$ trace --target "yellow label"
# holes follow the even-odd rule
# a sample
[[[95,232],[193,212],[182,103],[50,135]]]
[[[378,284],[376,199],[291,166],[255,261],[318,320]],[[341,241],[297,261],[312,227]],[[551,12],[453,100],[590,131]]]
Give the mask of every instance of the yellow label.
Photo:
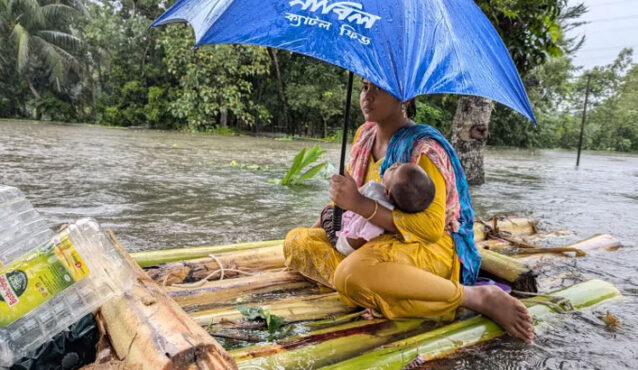
[[[88,268],[69,239],[68,234],[64,234],[22,257],[5,267],[0,267],[0,327],[6,327],[72,285],[81,280],[89,274]]]

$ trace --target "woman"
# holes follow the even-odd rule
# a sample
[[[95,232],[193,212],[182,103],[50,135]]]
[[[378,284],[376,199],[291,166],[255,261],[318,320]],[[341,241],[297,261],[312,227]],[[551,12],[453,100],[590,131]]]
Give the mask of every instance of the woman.
[[[355,135],[348,174],[344,176],[333,175],[330,190],[331,200],[340,208],[358,213],[388,232],[370,241],[345,258],[332,247],[324,231],[315,224],[313,228],[297,228],[288,233],[284,245],[287,266],[318,282],[336,289],[345,302],[381,312],[388,319],[423,317],[453,319],[456,309],[462,306],[492,318],[514,337],[531,344],[534,337],[531,317],[523,304],[495,286],[465,286],[460,283],[462,273],[476,274],[460,246],[463,242],[462,218],[473,212],[463,212],[463,193],[469,199],[466,181],[455,165],[460,166],[451,146],[443,138],[437,139],[421,135],[418,140],[408,141],[399,139],[409,131],[430,132],[434,130],[424,125],[416,125],[406,117],[405,106],[401,102],[365,79],[359,101],[367,123],[361,126]],[[403,157],[422,167],[434,182],[436,190],[435,199],[425,211],[414,214],[407,214],[395,209],[391,211],[359,193],[358,187],[369,181],[380,181],[383,171],[401,156],[400,149],[407,141],[409,145]],[[471,249],[476,253],[472,234],[470,230]]]

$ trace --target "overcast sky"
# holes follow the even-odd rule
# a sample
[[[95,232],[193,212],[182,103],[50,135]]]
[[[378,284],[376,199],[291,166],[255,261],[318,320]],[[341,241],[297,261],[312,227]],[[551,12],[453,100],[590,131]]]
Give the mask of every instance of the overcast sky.
[[[574,64],[589,69],[598,65],[610,64],[624,47],[633,47],[634,51],[633,63],[638,63],[638,0],[569,0],[571,5],[584,2],[590,11],[582,17],[583,20],[591,22],[570,32],[569,36],[585,34],[586,40],[581,50],[577,52],[574,58]]]

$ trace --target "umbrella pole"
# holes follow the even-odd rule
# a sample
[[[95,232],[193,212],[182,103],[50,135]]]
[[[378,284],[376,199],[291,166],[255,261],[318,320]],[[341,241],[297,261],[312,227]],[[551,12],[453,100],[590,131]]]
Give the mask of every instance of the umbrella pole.
[[[349,72],[347,88],[345,111],[342,139],[341,153],[339,171],[340,176],[345,174],[345,160],[347,143],[349,120],[350,122],[350,113],[352,93],[352,88],[354,75],[353,72]],[[341,218],[343,210],[336,206],[335,205],[333,216],[333,227],[335,231],[339,231],[341,224]]]

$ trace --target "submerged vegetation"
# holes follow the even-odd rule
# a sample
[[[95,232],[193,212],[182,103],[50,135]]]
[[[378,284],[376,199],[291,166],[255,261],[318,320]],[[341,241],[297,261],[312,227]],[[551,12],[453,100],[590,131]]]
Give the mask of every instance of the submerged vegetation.
[[[237,309],[247,320],[252,321],[263,321],[272,339],[276,332],[286,324],[284,318],[270,313],[269,309],[264,310],[262,307],[252,306],[238,306]]]
[[[172,2],[105,0],[82,2],[71,0],[0,0],[0,117],[86,122],[127,127],[133,126],[230,134],[237,131],[274,132],[311,137],[339,139],[344,106],[346,73],[340,68],[288,52],[249,46],[225,45],[203,46],[194,52],[192,29],[186,25],[172,25],[158,29],[148,27]],[[593,84],[584,145],[585,149],[638,151],[638,66],[632,62],[630,49],[623,51],[613,63],[586,71],[573,66],[569,56],[581,44],[564,36],[565,29],[579,25],[579,18],[586,10],[582,3],[571,7],[563,0],[524,1],[478,0],[478,4],[501,33],[521,73],[538,119],[538,128],[507,108],[497,104],[491,119],[489,144],[525,147],[549,147],[574,148],[578,141],[586,75],[591,73]],[[417,98],[418,121],[430,124],[449,134],[458,98],[453,96],[425,96]],[[361,123],[363,119],[358,109],[353,108],[352,122]]]

